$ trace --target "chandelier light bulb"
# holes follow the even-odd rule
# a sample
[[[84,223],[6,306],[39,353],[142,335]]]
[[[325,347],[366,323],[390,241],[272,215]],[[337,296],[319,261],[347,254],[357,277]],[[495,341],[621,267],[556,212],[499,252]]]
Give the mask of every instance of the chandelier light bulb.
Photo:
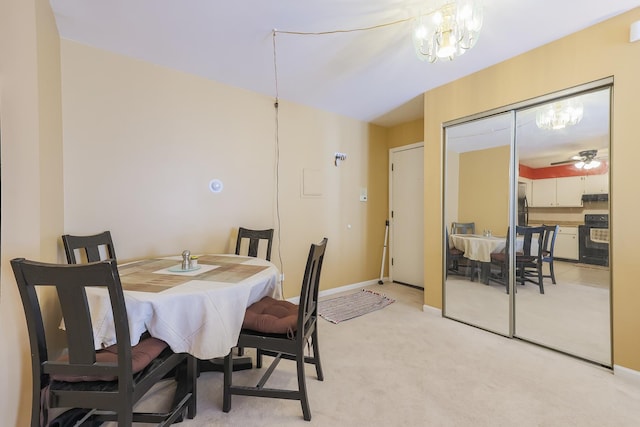
[[[562,129],[568,126],[572,126],[578,124],[581,120],[583,116],[584,110],[583,104],[579,101],[574,99],[568,99],[548,104],[542,107],[537,111],[536,118],[536,125],[541,129],[557,130]]]
[[[439,2],[440,6],[434,9],[424,11],[415,18],[413,35],[414,47],[418,58],[432,63],[443,58],[452,59],[463,54],[474,46],[477,41],[483,20],[482,0],[444,0]]]

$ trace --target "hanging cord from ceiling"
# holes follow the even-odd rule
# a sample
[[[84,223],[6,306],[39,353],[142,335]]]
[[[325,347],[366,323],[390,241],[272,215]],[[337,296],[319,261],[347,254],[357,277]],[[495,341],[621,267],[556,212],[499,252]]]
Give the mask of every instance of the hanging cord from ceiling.
[[[407,22],[415,18],[411,17],[391,22],[365,27],[349,29],[345,29],[317,32],[283,31],[275,29],[272,30],[273,60],[275,93],[274,107],[275,117],[275,163],[276,185],[276,217],[277,227],[278,255],[281,271],[284,272],[284,265],[282,260],[281,243],[280,199],[279,188],[280,150],[279,131],[279,96],[278,75],[276,38],[277,34],[283,34],[309,36],[315,36],[354,32],[374,30]],[[280,281],[281,291],[281,295],[284,295],[283,279]]]
[[[281,272],[284,272],[284,267],[282,259],[281,244],[281,231],[280,208],[279,181],[280,156],[279,139],[279,97],[277,65],[276,46],[276,32],[273,30],[272,44],[273,42],[273,63],[274,69],[275,91],[274,111],[275,113],[275,163],[276,185],[276,213],[277,229],[278,251],[278,255]],[[284,291],[283,280],[280,280],[280,286],[281,296],[284,297]]]

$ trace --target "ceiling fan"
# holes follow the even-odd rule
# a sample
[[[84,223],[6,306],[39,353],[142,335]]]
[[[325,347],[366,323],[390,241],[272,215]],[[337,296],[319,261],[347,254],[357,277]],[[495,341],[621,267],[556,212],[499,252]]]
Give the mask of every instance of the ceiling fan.
[[[572,163],[578,168],[582,168],[589,169],[597,167],[601,164],[596,158],[597,152],[596,148],[591,150],[587,150],[581,151],[570,159],[561,161],[555,162],[550,163],[550,165],[558,165],[563,164]]]

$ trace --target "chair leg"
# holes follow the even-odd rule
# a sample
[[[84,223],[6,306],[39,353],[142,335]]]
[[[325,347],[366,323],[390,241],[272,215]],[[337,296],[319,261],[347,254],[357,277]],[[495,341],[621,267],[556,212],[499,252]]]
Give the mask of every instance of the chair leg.
[[[262,368],[262,361],[263,355],[262,350],[258,348],[257,350],[256,348],[256,368],[258,369]]]
[[[231,390],[230,390],[232,382],[232,349],[229,354],[224,357],[224,368],[223,391],[223,412],[229,412],[231,408]]]
[[[554,266],[553,261],[550,261],[549,265],[550,269],[550,275],[552,280],[552,284],[556,284],[556,281],[554,271]]]
[[[538,277],[538,281],[541,295],[542,294],[544,294],[543,278],[542,269],[542,265],[539,265],[537,269]]]
[[[304,352],[300,351],[296,355],[297,372],[298,380],[298,392],[301,404],[303,415],[304,420],[309,421],[311,420],[311,414],[307,394],[306,388],[305,371],[305,359]]]
[[[320,358],[318,339],[317,328],[312,334],[312,344],[313,350],[314,362],[316,369],[317,377],[319,381],[323,381],[324,379]]]
[[[197,410],[197,388],[198,366],[198,360],[192,356],[188,356],[187,369],[188,369],[187,376],[186,376],[192,393],[192,397],[187,409],[187,418],[191,419],[195,418]]]

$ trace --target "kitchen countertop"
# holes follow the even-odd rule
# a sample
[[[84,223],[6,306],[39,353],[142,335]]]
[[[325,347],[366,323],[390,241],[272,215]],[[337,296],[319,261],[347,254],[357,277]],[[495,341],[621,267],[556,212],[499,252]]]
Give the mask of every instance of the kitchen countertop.
[[[530,221],[529,226],[540,226],[544,224],[547,225],[553,225],[558,224],[559,226],[570,227],[576,227],[582,225],[584,225],[584,222],[578,221],[543,221],[537,220],[532,222],[531,223]]]

